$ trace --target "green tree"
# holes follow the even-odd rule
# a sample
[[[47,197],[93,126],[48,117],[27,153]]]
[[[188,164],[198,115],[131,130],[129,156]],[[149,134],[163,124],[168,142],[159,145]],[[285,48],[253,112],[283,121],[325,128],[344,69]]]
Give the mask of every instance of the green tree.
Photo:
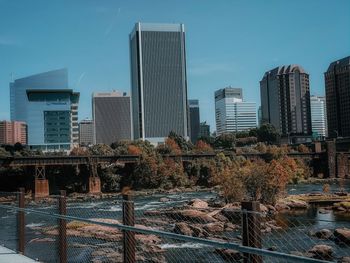
[[[236,138],[234,134],[232,133],[225,133],[223,134],[222,134],[217,137],[216,136],[215,142],[214,144],[216,148],[227,149],[231,149],[235,147]]]
[[[134,168],[131,175],[132,177],[132,188],[137,190],[140,189],[151,189],[160,187],[160,186],[162,182],[162,177],[158,172],[159,159],[154,156],[150,156],[144,153],[143,153],[140,158],[139,160],[134,167]]]
[[[18,142],[14,144],[14,151],[17,151],[18,152],[23,150],[24,148],[24,146],[20,143]]]
[[[257,133],[258,141],[263,142],[265,142],[269,144],[273,144],[277,142],[279,138],[279,134],[276,129],[272,124],[267,123],[262,125],[261,126],[261,127],[257,129]]]
[[[258,137],[258,128],[253,128],[249,130],[249,136],[254,137]]]
[[[101,169],[99,176],[101,180],[101,185],[103,193],[104,192],[118,192],[116,191],[120,190],[121,176],[118,172],[118,167],[114,166],[108,166],[106,167]]]
[[[111,145],[111,147],[114,151],[116,155],[121,155],[128,154],[128,145],[132,142],[128,141],[116,141],[118,142],[113,142]]]
[[[10,157],[11,155],[12,154],[4,149],[6,148],[0,147],[0,148],[0,157]]]
[[[240,138],[245,138],[250,136],[248,131],[239,131],[241,132],[236,132],[235,135],[237,139]]]

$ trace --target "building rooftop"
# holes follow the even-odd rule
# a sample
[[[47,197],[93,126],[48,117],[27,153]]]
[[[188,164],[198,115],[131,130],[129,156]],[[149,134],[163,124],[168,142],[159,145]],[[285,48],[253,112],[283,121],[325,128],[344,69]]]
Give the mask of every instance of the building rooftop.
[[[337,67],[342,67],[350,65],[350,56],[343,58],[339,60],[332,62],[329,66],[327,70],[328,71],[333,71],[336,67],[339,68]]]
[[[94,92],[92,96],[94,97],[92,98],[101,97],[124,97],[128,96],[126,92],[113,91],[111,92]]]
[[[279,66],[271,70],[266,72],[263,77],[263,79],[267,77],[269,75],[273,75],[271,76],[277,75],[281,75],[293,73],[297,70],[301,73],[306,74],[308,73],[300,66],[296,64],[290,64],[292,65],[287,65]]]
[[[136,31],[147,31],[166,32],[185,32],[184,25],[185,24],[177,23],[145,23],[137,22],[134,27],[130,35],[130,38],[132,38]]]
[[[67,89],[68,87],[68,70],[65,68],[61,68],[63,69],[59,69],[32,75],[14,80],[12,83],[16,85],[19,85],[24,84],[31,87],[31,89]]]
[[[241,88],[233,88],[230,86],[216,91],[215,92],[215,99],[216,101],[224,98],[237,98],[242,99],[243,97],[243,93]]]

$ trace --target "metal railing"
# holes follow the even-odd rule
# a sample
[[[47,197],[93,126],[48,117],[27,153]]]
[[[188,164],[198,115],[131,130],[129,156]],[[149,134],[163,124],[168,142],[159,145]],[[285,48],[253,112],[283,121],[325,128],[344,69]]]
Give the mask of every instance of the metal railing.
[[[255,202],[242,202],[242,210],[232,209],[223,213],[228,222],[223,226],[227,231],[217,231],[217,235],[209,235],[209,228],[221,227],[217,222],[211,219],[212,215],[207,216],[198,209],[197,218],[184,209],[177,210],[151,211],[136,209],[130,196],[123,196],[123,200],[116,203],[113,210],[118,211],[121,218],[115,213],[112,218],[102,220],[92,205],[91,212],[84,217],[74,215],[79,213],[79,207],[71,208],[67,214],[67,200],[65,191],[61,191],[59,196],[52,198],[51,202],[41,207],[24,206],[24,193],[23,188],[17,195],[17,201],[9,204],[0,204],[0,211],[15,211],[17,215],[18,247],[18,252],[43,262],[125,262],[129,263],[140,262],[246,262],[254,263],[267,262],[325,262],[330,259],[316,251],[313,258],[302,255],[292,254],[265,246],[266,240],[266,229],[271,224],[269,215],[259,212],[259,204]],[[45,221],[44,226],[32,224],[34,231],[38,232],[35,239],[32,231],[28,231],[25,222],[28,217],[35,217],[37,222]],[[290,236],[285,236],[283,242],[291,241]],[[234,233],[235,223],[239,223],[239,229]],[[183,230],[181,226],[189,229],[189,233]],[[276,242],[272,245],[280,246]],[[103,207],[98,209],[103,212]],[[116,220],[122,218],[122,222]],[[218,213],[215,218],[219,218]]]

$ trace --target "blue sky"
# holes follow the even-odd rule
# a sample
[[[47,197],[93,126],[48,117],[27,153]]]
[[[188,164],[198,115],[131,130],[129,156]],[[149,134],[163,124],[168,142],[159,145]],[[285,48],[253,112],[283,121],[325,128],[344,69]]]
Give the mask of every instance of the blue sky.
[[[130,92],[130,84],[128,35],[137,21],[146,22],[184,23],[186,31],[188,86],[189,99],[200,99],[201,121],[207,120],[211,124],[211,129],[215,131],[214,104],[213,94],[215,90],[227,86],[242,87],[245,101],[255,101],[260,104],[259,82],[265,71],[284,64],[300,64],[310,75],[311,94],[324,95],[324,83],[323,74],[331,61],[350,55],[350,1],[346,0],[296,0],[292,1],[280,0],[243,0],[239,1],[229,0],[183,0],[147,0],[112,1],[106,0],[49,0],[0,0],[0,119],[9,119],[9,82],[13,73],[14,79],[50,70],[64,67],[68,67],[70,86],[81,93],[79,118],[91,117],[91,92],[96,91],[120,90]]]

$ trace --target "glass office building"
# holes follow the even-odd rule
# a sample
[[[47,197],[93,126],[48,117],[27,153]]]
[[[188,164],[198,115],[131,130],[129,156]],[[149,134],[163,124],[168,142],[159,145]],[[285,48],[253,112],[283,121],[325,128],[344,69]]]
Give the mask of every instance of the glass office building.
[[[130,35],[131,84],[132,105],[133,127],[134,139],[140,139],[147,140],[155,144],[161,142],[173,131],[182,136],[188,138],[187,90],[185,47],[185,33],[183,24],[157,24],[137,23]]]
[[[326,100],[324,96],[311,96],[310,99],[311,111],[312,131],[319,139],[324,139],[327,135],[327,123],[326,104]]]
[[[238,88],[227,87],[223,89],[217,90],[215,93],[215,106],[216,128],[217,136],[225,133],[246,131],[257,127],[256,103],[252,102],[247,102],[243,101],[242,89]]]
[[[190,139],[192,143],[196,143],[197,139],[199,138],[200,128],[200,116],[199,101],[197,100],[189,100],[189,109],[190,129]]]
[[[28,139],[28,144],[31,149],[40,149],[45,151],[58,150],[69,150],[74,144],[78,144],[79,140],[78,113],[79,94],[68,88],[68,74],[67,69],[60,69],[15,80],[10,85],[10,96],[11,120],[16,121],[23,121],[27,123]]]

